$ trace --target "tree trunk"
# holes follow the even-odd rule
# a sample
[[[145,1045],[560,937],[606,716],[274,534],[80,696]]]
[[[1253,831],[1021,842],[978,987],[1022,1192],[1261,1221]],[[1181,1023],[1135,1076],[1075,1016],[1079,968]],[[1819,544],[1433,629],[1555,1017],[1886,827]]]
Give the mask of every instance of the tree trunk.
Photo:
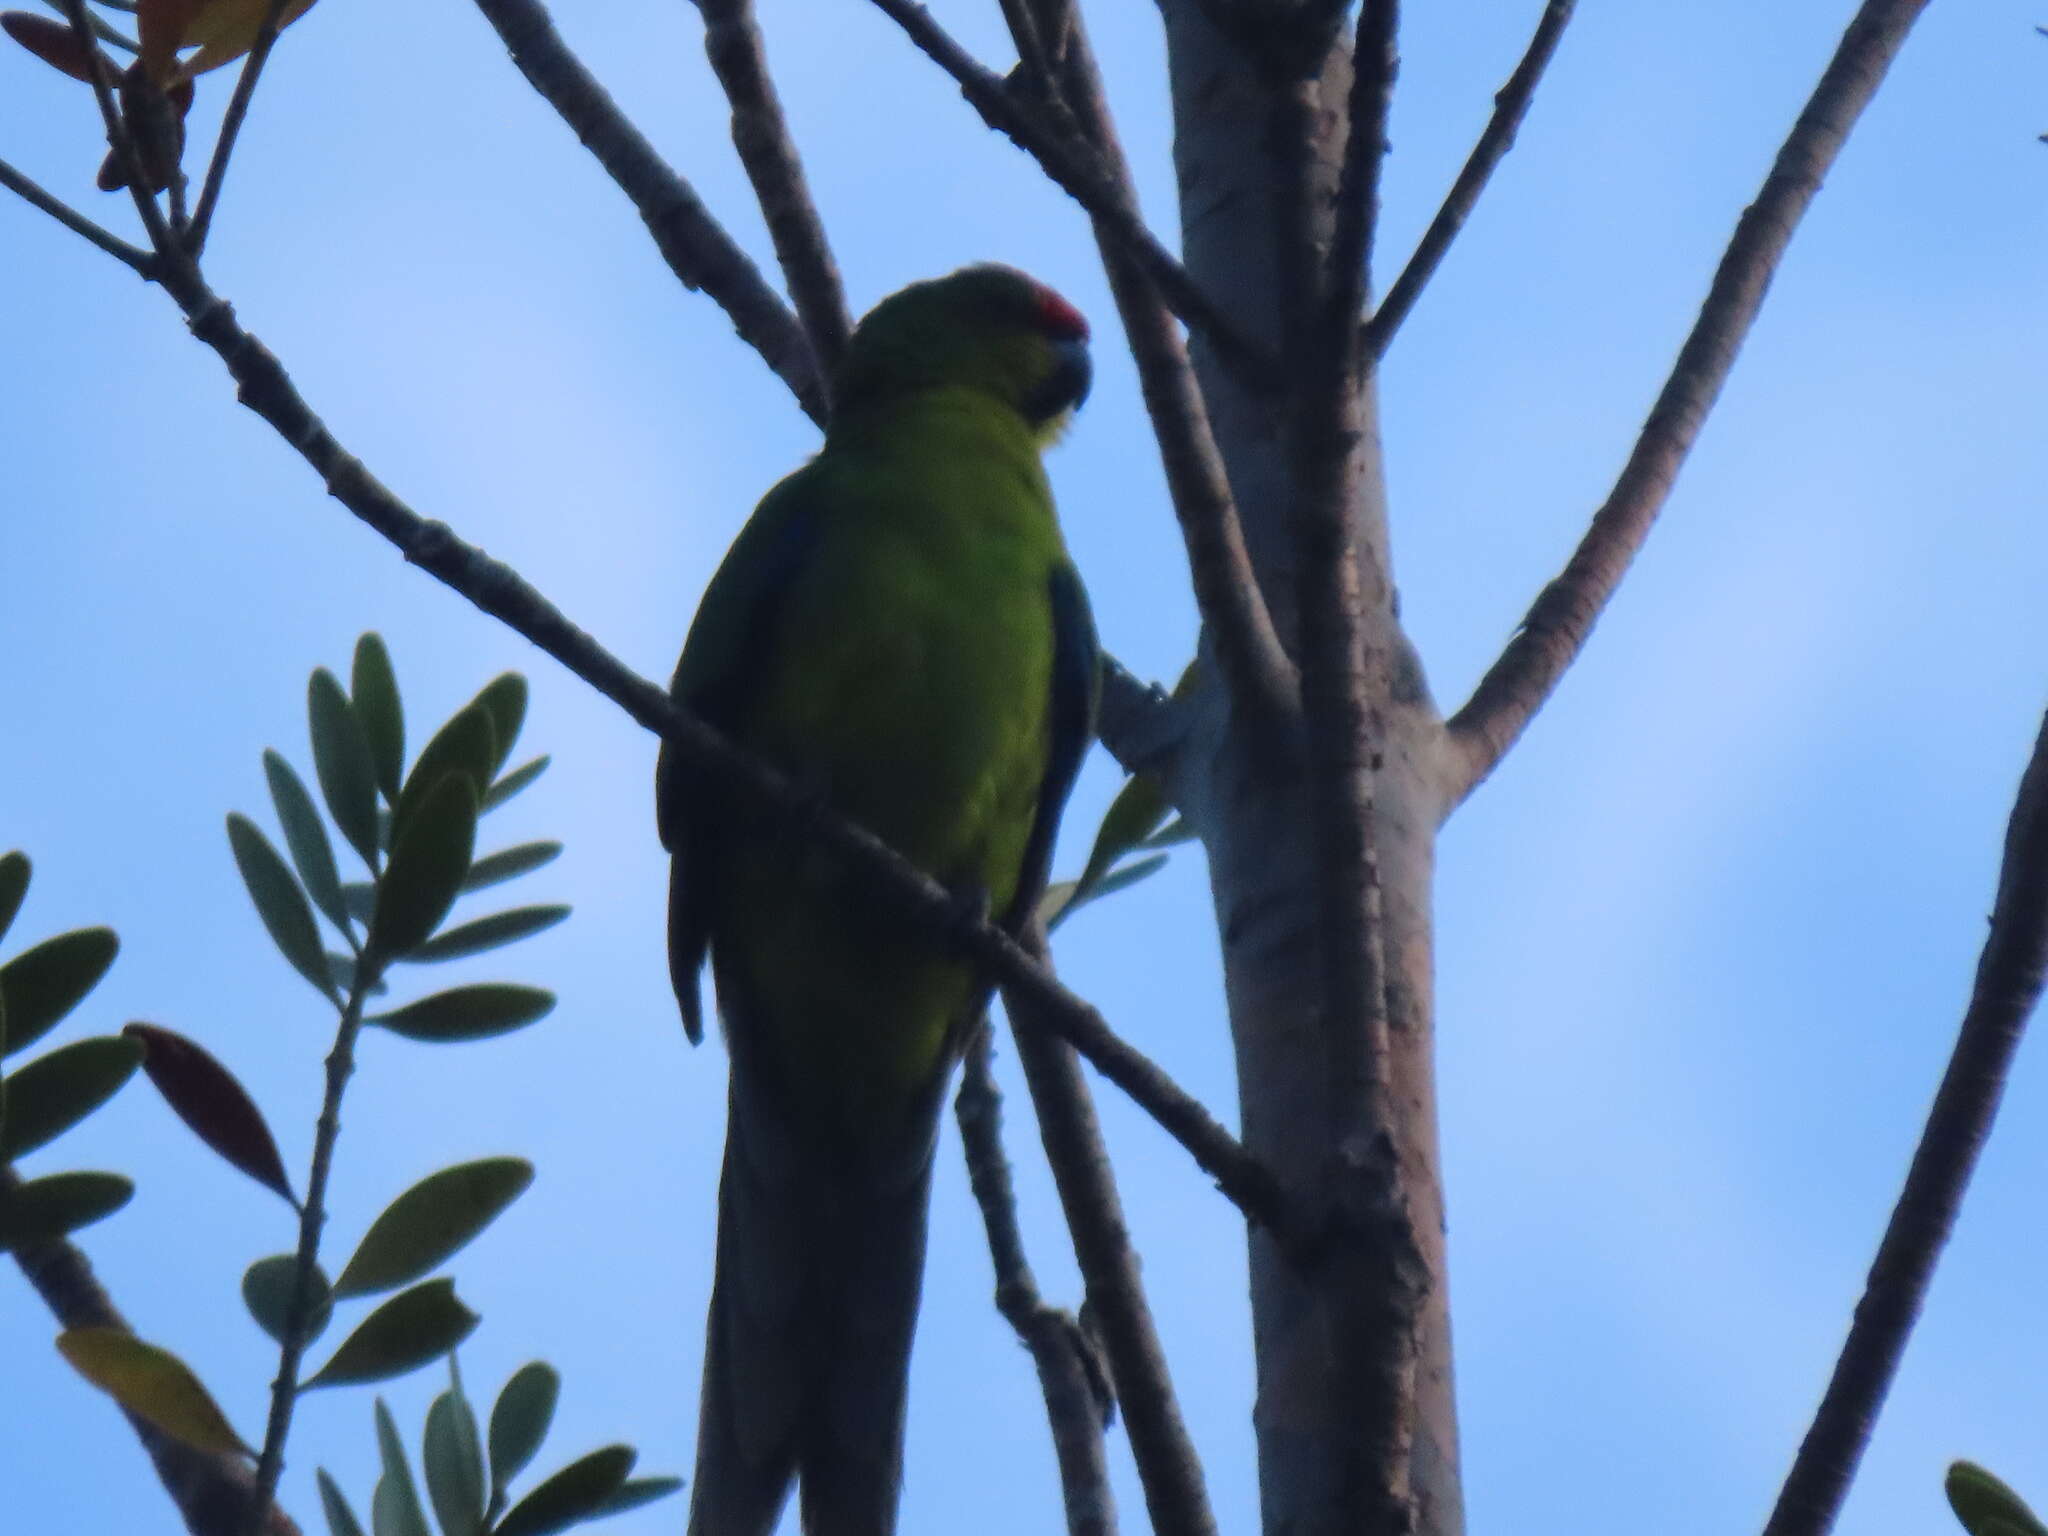
[[[1356,1163],[1359,1150],[1339,1146],[1321,1109],[1330,1098],[1309,803],[1299,758],[1233,721],[1218,686],[1203,692],[1177,778],[1183,808],[1205,841],[1222,946],[1246,1146],[1311,1202]],[[1391,696],[1369,701],[1382,730],[1374,795],[1390,1038],[1390,1137],[1429,1278],[1420,1323],[1409,1477],[1421,1536],[1460,1536],[1463,1531],[1434,1090],[1431,910],[1434,838],[1443,811],[1442,725],[1389,604],[1371,643],[1396,659]],[[1289,283],[1300,268],[1283,199],[1298,145],[1283,134],[1290,80],[1184,3],[1165,10],[1185,262],[1207,291],[1225,302],[1243,333],[1281,353]],[[1367,1434],[1331,1340],[1357,1336],[1357,1319],[1383,1316],[1382,1299],[1357,1294],[1343,1265],[1300,1264],[1255,1230],[1250,1249],[1263,1529],[1273,1536],[1329,1536],[1358,1529],[1345,1493]],[[1243,387],[1196,338],[1194,356],[1261,586],[1283,640],[1295,645],[1293,513],[1300,492],[1281,407]],[[1374,392],[1368,387],[1360,404],[1361,437],[1346,482],[1356,486],[1356,536],[1369,561],[1386,570],[1386,523]],[[1319,182],[1334,189],[1344,145],[1351,59],[1341,43],[1324,67],[1308,146]],[[1330,199],[1316,199],[1314,239],[1328,243]]]

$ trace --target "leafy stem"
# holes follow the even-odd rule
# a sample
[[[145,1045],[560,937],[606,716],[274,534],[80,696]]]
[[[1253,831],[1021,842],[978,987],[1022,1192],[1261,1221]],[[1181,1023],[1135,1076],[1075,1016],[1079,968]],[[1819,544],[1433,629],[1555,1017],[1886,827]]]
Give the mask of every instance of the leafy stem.
[[[365,1000],[381,977],[383,958],[366,953],[357,967],[341,1014],[335,1040],[325,1062],[326,1085],[316,1129],[305,1198],[302,1205],[292,1287],[266,1427],[244,1529],[255,1536],[275,1493],[299,1382],[299,1368],[308,1339],[320,1239],[326,1217],[325,1195],[339,1133],[341,1100],[354,1068],[354,1048],[362,1025]]]

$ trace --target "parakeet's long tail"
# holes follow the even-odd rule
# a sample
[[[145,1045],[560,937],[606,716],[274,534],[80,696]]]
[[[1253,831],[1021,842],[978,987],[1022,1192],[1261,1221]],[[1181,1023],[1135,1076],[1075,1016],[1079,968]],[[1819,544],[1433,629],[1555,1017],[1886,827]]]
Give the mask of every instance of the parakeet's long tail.
[[[907,1372],[923,1269],[936,1114],[923,1118],[917,1145],[895,1147],[882,1159],[833,1154],[780,1122],[770,1094],[748,1094],[736,1062],[720,1201],[717,1256],[707,1340],[690,1536],[769,1536],[794,1478],[800,1481],[804,1536],[889,1536],[894,1529],[900,1481]]]

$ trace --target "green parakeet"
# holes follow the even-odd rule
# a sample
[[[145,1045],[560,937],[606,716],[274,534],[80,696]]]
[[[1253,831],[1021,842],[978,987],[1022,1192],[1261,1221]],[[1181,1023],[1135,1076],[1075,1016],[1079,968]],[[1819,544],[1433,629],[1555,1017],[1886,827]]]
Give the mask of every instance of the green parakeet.
[[[1087,324],[1059,295],[1012,269],[985,264],[906,288],[881,302],[856,328],[835,384],[835,409],[822,451],[765,496],[708,587],[674,676],[673,697],[1016,931],[1027,922],[1043,889],[1057,820],[1092,732],[1098,656],[1086,596],[1063,545],[1040,456],[1088,391]],[[732,1063],[690,1536],[766,1536],[796,1479],[806,1536],[888,1536],[896,1521],[909,1352],[918,1304],[937,1121],[951,1070],[989,997],[973,964],[883,902],[796,827],[741,805],[666,750],[656,776],[660,834],[673,859],[668,930],[672,977],[688,1034],[701,1038],[698,971],[708,953]]]

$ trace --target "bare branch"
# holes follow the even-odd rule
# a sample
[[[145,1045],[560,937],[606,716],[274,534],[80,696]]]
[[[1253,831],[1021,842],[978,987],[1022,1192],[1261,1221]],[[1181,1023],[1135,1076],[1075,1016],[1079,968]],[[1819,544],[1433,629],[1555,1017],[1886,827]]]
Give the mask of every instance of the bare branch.
[[[955,1102],[972,1189],[983,1216],[996,1275],[996,1306],[1030,1353],[1039,1376],[1059,1466],[1069,1536],[1112,1536],[1116,1529],[1115,1507],[1107,1476],[1103,1433],[1114,1405],[1104,1382],[1100,1394],[1089,1354],[1091,1347],[1074,1316],[1043,1301],[1023,1249],[1010,1171],[1001,1140],[1001,1099],[992,1075],[990,1030],[984,1019],[966,1053],[962,1081]]]
[[[749,0],[696,0],[706,24],[706,53],[731,105],[733,142],[755,191],[793,301],[825,380],[830,381],[852,328],[838,271],[766,64],[764,44]]]
[[[1039,1123],[1041,1139],[1057,1186],[1092,1310],[1101,1318],[1105,1349],[1156,1536],[1213,1536],[1216,1530],[1199,1458],[1183,1422],[1128,1234],[1114,1176],[1089,1092],[1072,1048],[1052,1032],[1056,1028],[1043,997],[1006,986],[1005,1003]],[[1044,957],[1042,932],[1030,936],[1036,955]]]
[[[1454,806],[1492,771],[1556,687],[1581,650],[1663,505],[1759,311],[1772,276],[1801,217],[1928,0],[1865,0],[1778,155],[1758,197],[1740,217],[1701,312],[1616,484],[1560,575],[1537,597],[1516,634],[1449,724],[1451,743],[1463,762],[1445,805]]]
[[[6,162],[0,160],[0,184],[145,278],[153,272],[153,259],[149,253],[129,244],[45,190]]]
[[[185,234],[186,247],[195,261],[201,256],[224,182],[228,163],[251,103],[257,84],[278,37],[286,0],[270,0],[256,37],[240,71],[224,116],[190,228]]]
[[[1098,244],[1127,335],[1185,545],[1194,592],[1220,672],[1232,696],[1269,727],[1282,727],[1294,718],[1296,678],[1257,583],[1225,469],[1186,347],[1156,287],[1107,223],[1095,221]],[[1127,205],[1135,206],[1131,176],[1113,125],[1092,52],[1078,16],[1069,20],[1069,52],[1059,84],[1077,120]]]
[[[586,145],[641,214],[666,262],[688,289],[704,291],[725,310],[738,333],[787,384],[808,416],[822,428],[828,416],[825,386],[803,326],[681,176],[668,166],[563,42],[539,0],[476,0],[479,9],[497,30],[515,64]]]
[[[142,158],[127,127],[115,95],[115,82],[110,73],[110,63],[92,42],[85,0],[61,0],[62,9],[86,60],[92,88],[111,151],[127,179],[132,200],[155,252],[162,253],[169,248],[170,230],[149,188],[149,180],[143,168]]]
[[[801,818],[812,834],[867,876],[878,894],[985,966],[992,981],[1040,1004],[1045,1021],[1176,1138],[1248,1217],[1295,1241],[1302,1231],[1275,1180],[1202,1105],[1112,1031],[1096,1010],[1066,989],[998,926],[966,911],[956,895],[872,834],[833,813],[671,700],[663,689],[636,674],[570,621],[514,570],[459,539],[447,525],[420,518],[340,445],[299,393],[275,356],[237,322],[232,309],[188,264],[169,270],[159,279],[184,310],[192,333],[220,356],[238,385],[237,399],[267,422],[317,471],[328,493],[400,550],[404,557],[518,632],[721,781],[776,814]]]
[[[240,1457],[215,1455],[191,1448],[123,1409],[128,1421],[154,1464],[157,1474],[192,1536],[229,1536],[239,1531],[248,1509],[254,1478]],[[129,1329],[129,1325],[100,1284],[83,1252],[62,1238],[18,1244],[12,1252],[17,1265],[65,1331],[93,1327]],[[271,1504],[262,1529],[265,1536],[300,1536],[299,1528],[283,1510]],[[0,1163],[0,1198],[20,1186],[19,1177],[11,1167]]]
[[[1157,287],[1166,304],[1190,329],[1199,330],[1216,346],[1218,354],[1250,381],[1269,392],[1277,383],[1276,362],[1241,334],[1186,270],[1147,228],[1127,192],[1075,136],[1028,107],[999,76],[982,66],[914,0],[874,0],[875,5],[900,25],[915,45],[957,82],[964,96],[990,127],[1006,136],[1037,161],[1044,173],[1110,232]]]
[[[1468,218],[1501,160],[1512,146],[1577,0],[1547,0],[1541,19],[1520,63],[1495,98],[1495,110],[1437,213],[1394,283],[1364,326],[1364,349],[1369,358],[1381,357]]]
[[[1765,1530],[1765,1536],[1823,1536],[1832,1526],[1896,1371],[1999,1105],[2008,1072],[2048,971],[2048,720],[2044,720],[2011,812],[1997,893],[1971,996],[1952,1054],[1830,1381]]]
[[[1379,214],[1381,177],[1388,141],[1388,126],[1394,82],[1398,73],[1397,41],[1398,7],[1395,0],[1364,0],[1357,23],[1346,140],[1339,176],[1329,261],[1328,295],[1321,324],[1339,336],[1348,333],[1363,308],[1369,288],[1369,270]],[[1340,359],[1345,376],[1352,370],[1350,349]],[[1331,23],[1341,20],[1341,5]],[[1341,378],[1337,388],[1349,387]]]

